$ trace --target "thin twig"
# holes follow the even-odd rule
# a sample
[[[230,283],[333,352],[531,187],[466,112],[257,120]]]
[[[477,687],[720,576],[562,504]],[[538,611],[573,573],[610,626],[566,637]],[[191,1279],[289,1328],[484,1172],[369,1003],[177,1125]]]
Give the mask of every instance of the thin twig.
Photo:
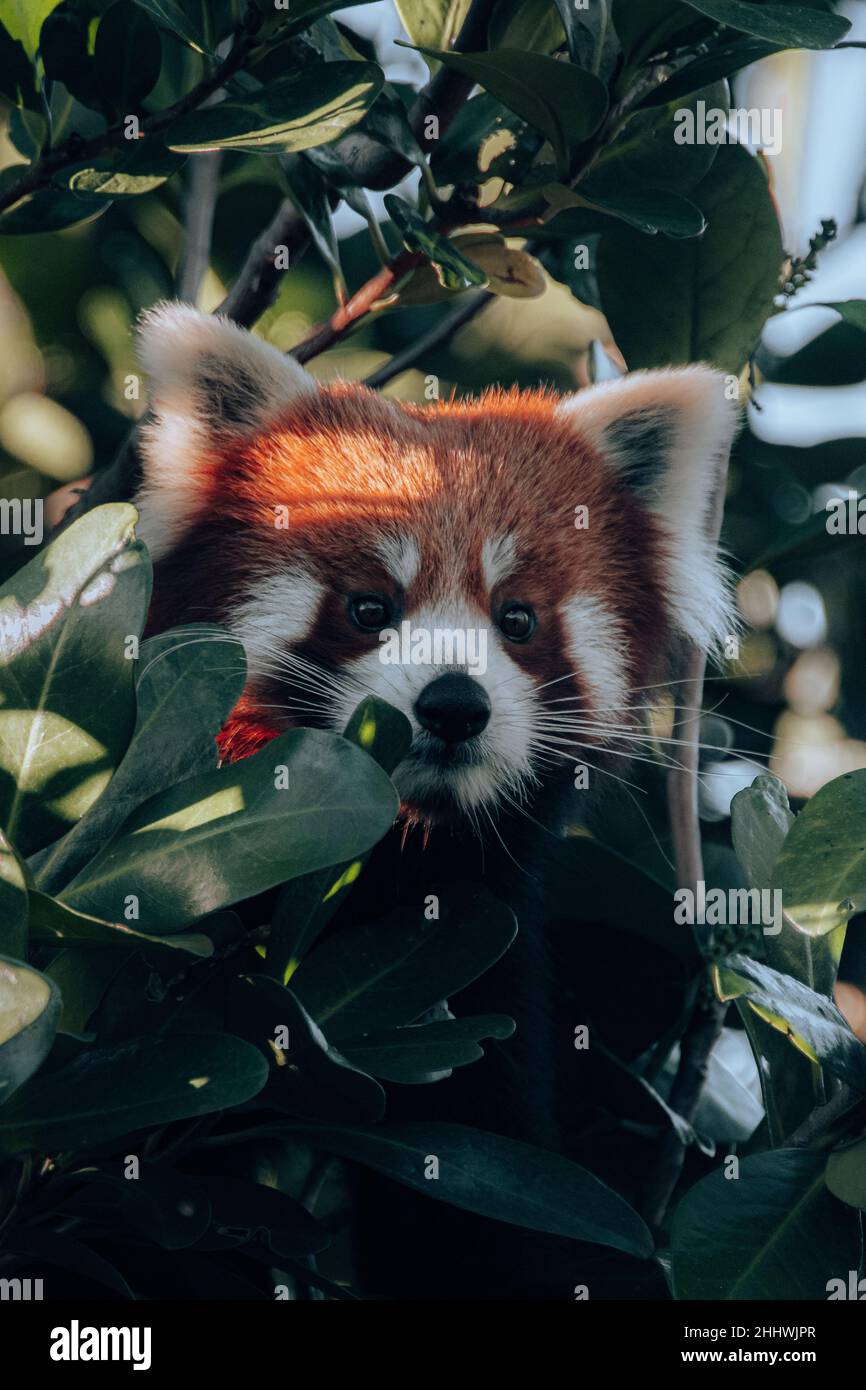
[[[474,294],[465,294],[458,305],[448,314],[443,315],[428,331],[365,378],[364,384],[373,389],[380,389],[394,378],[413,367],[422,356],[445,344],[465,325],[475,318],[486,305],[495,297],[491,291],[481,290]]]

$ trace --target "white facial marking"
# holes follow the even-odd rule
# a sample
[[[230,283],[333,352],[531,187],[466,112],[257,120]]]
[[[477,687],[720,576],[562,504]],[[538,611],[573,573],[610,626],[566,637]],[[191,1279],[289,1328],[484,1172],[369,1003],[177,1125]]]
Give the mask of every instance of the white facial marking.
[[[588,594],[575,594],[560,608],[566,631],[572,667],[579,672],[589,691],[594,718],[600,723],[622,723],[621,713],[628,702],[628,683],[626,669],[626,641],[622,627],[617,617],[600,599]]]
[[[482,569],[488,592],[513,570],[517,555],[517,547],[514,537],[508,533],[485,540],[482,549]]]
[[[253,591],[234,608],[228,628],[245,646],[252,666],[261,666],[269,653],[279,653],[289,646],[303,641],[313,629],[325,586],[304,569],[290,568],[256,583]]]
[[[408,589],[416,577],[420,567],[420,553],[418,545],[413,536],[395,532],[386,534],[379,539],[375,549],[391,575],[404,590]]]
[[[483,674],[467,665],[443,667],[412,662],[397,664],[382,662],[380,646],[349,663],[342,673],[352,683],[348,692],[332,706],[333,728],[342,730],[363,693],[374,694],[396,707],[410,720],[414,733],[413,748],[393,776],[404,801],[423,805],[426,799],[447,794],[469,814],[482,805],[494,807],[503,793],[518,798],[535,776],[530,756],[537,711],[534,682],[510,657],[485,615],[458,599],[441,601],[410,614],[413,630],[486,632],[486,668]],[[415,703],[424,688],[446,670],[464,670],[480,682],[491,702],[491,717],[485,730],[466,744],[468,762],[438,766],[433,755],[439,742],[422,727],[415,716]],[[474,648],[466,641],[467,652]]]

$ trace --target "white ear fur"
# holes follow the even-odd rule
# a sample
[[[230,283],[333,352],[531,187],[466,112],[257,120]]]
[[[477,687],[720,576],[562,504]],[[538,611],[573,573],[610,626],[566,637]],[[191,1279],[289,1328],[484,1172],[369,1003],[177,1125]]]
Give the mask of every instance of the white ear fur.
[[[150,381],[150,418],[141,430],[143,482],[135,501],[139,514],[138,532],[155,560],[169,552],[195,519],[202,489],[198,471],[213,442],[252,434],[268,416],[298,397],[317,390],[314,380],[292,359],[227,319],[203,314],[184,304],[162,303],[142,318],[138,334],[138,355]]]
[[[709,514],[738,426],[739,404],[725,395],[731,379],[705,365],[666,370],[639,372],[600,384],[565,399],[558,408],[631,485],[663,527],[667,542],[667,586],[672,619],[680,631],[705,650],[717,650],[726,635],[736,630],[727,575],[717,556],[715,536],[708,535]]]

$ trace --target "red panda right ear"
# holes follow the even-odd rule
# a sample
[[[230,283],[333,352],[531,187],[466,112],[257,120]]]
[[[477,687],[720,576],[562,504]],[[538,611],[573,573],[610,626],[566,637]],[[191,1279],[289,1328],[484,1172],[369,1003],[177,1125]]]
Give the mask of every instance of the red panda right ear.
[[[202,492],[200,471],[218,441],[222,445],[231,434],[242,438],[255,433],[266,419],[298,397],[317,391],[315,381],[292,359],[226,318],[203,314],[184,304],[162,303],[142,317],[138,335],[138,355],[150,381],[149,402],[151,417],[142,428],[143,483],[134,501],[139,511],[138,531],[155,560],[168,553],[194,521]]]

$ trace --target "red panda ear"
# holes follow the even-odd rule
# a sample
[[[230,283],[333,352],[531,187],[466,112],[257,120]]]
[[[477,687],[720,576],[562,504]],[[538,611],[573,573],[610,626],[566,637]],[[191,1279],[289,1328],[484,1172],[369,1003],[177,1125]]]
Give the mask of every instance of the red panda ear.
[[[200,468],[212,452],[212,444],[254,433],[266,418],[299,396],[317,390],[314,380],[292,359],[227,319],[201,314],[185,304],[162,303],[142,317],[138,334],[138,354],[149,380],[150,418],[142,428],[143,483],[134,501],[139,510],[139,532],[156,560],[170,550],[195,518],[202,492]]]
[[[666,535],[667,584],[671,617],[679,629],[704,649],[714,649],[731,629],[731,604],[725,572],[717,559],[715,537],[709,534],[710,514],[738,424],[737,381],[703,365],[675,369],[639,372],[595,386],[564,400],[558,409],[609,463],[656,517]]]

